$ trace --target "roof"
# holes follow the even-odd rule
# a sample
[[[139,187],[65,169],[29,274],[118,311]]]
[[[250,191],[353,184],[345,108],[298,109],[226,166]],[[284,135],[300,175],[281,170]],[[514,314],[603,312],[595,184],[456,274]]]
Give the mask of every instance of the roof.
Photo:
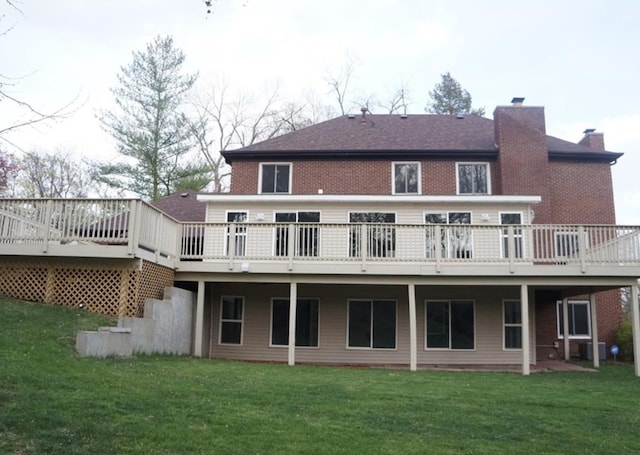
[[[159,209],[179,221],[186,222],[196,222],[205,221],[206,209],[206,203],[197,200],[197,192],[190,190],[179,192],[154,202],[150,204]]]
[[[497,157],[498,149],[495,143],[494,121],[475,115],[437,115],[423,114],[402,116],[370,114],[365,116],[343,116],[323,122],[243,148],[221,152],[229,164],[238,159],[281,159],[294,158],[298,159],[323,157],[377,159],[388,158],[391,151],[399,158],[437,157],[478,158],[488,159]],[[590,159],[615,161],[621,154],[595,151],[589,147],[573,143],[547,135],[548,148],[551,156],[571,158],[583,157],[587,152]]]

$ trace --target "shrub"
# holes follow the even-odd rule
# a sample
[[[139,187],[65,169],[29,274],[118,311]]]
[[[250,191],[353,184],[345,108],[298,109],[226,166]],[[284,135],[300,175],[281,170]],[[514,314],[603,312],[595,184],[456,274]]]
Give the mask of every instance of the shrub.
[[[618,359],[629,361],[633,361],[634,357],[633,348],[633,341],[632,326],[631,322],[628,318],[624,318],[626,319],[621,323],[616,332],[616,342],[619,348],[619,352]]]

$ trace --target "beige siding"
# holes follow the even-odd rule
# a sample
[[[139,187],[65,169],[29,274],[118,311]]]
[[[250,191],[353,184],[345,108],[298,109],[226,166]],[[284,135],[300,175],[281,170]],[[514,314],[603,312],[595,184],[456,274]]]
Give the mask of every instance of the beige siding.
[[[256,201],[223,204],[208,202],[207,222],[221,223],[226,222],[226,211],[245,211],[249,213],[248,222],[273,222],[275,212],[320,211],[322,223],[349,223],[349,212],[373,212],[396,213],[396,224],[424,224],[424,212],[438,213],[443,212],[472,212],[472,224],[500,224],[500,213],[510,212],[518,212],[523,214],[523,224],[530,224],[530,206],[526,204],[452,203],[407,203],[402,201],[402,197],[398,196],[398,202],[355,203],[347,201],[343,202],[312,202],[306,203],[282,201],[278,202],[260,203],[258,195]]]
[[[332,364],[409,364],[409,332],[407,287],[403,286],[361,286],[349,285],[327,286],[298,284],[298,298],[318,298],[320,302],[319,309],[319,348],[296,347],[296,362]],[[521,350],[503,350],[502,299],[519,299],[519,289],[515,287],[506,288],[490,287],[465,288],[461,287],[418,286],[417,293],[418,364],[520,364],[522,357]],[[280,284],[223,284],[215,284],[213,296],[208,303],[212,308],[210,356],[216,358],[287,362],[287,347],[270,347],[271,299],[275,297],[289,298],[289,286]],[[425,301],[429,299],[469,299],[475,301],[476,335],[475,349],[471,351],[441,350],[425,349]],[[371,298],[397,300],[397,334],[396,349],[356,349],[347,347],[347,303],[349,299],[367,299]],[[222,295],[245,296],[242,346],[223,345],[219,343],[220,317],[220,299]]]

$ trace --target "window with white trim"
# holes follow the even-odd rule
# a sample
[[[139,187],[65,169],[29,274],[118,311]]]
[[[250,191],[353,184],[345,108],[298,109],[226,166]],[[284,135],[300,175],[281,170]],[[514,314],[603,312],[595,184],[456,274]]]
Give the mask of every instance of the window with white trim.
[[[318,227],[308,223],[320,223],[320,212],[279,212],[275,213],[275,223],[288,223],[285,225],[277,226],[275,230],[275,256],[287,256],[289,253],[289,224],[294,223],[305,223],[296,227],[294,233],[296,237],[294,241],[295,256],[312,257],[318,256]]]
[[[502,230],[502,252],[503,258],[523,258],[523,233],[521,228],[511,228],[511,235],[509,227]],[[500,225],[522,225],[522,214],[517,212],[513,213],[500,213]],[[513,252],[509,251],[510,236],[513,236]]]
[[[586,339],[591,338],[591,322],[590,305],[588,301],[568,301],[569,338],[582,339]],[[558,338],[564,338],[564,322],[562,305],[562,301],[557,301],[557,316]]]
[[[246,256],[247,228],[244,224],[248,218],[248,213],[244,211],[229,211],[226,215],[226,219],[228,223],[234,223],[233,227],[230,225],[226,227],[225,244],[225,256]],[[232,236],[234,239],[233,243],[229,243]]]
[[[397,162],[392,164],[393,168],[393,194],[420,194],[420,162]]]
[[[443,349],[458,350],[475,349],[475,326],[474,305],[473,301],[453,300],[449,301],[443,300],[441,301],[428,301],[425,303],[426,309],[426,349]]]
[[[362,257],[362,241],[365,240],[366,244],[366,253],[367,257],[395,257],[396,241],[396,235],[395,226],[390,225],[395,223],[395,213],[367,212],[352,212],[349,215],[349,223],[371,223],[371,226],[355,226],[350,229],[350,240],[349,251],[350,257]],[[362,237],[363,230],[367,232],[364,240]]]
[[[348,347],[353,348],[386,349],[395,349],[396,345],[396,302],[392,300],[349,300],[348,305]]]
[[[490,172],[489,163],[456,163],[457,181],[457,186],[458,194],[463,195],[486,195],[491,194],[490,181]]]
[[[440,234],[440,239],[436,239],[436,228],[427,228],[426,233],[426,247],[425,251],[426,257],[432,259],[436,257],[436,248],[440,248],[440,255],[444,258],[463,258],[467,259],[472,257],[473,246],[471,228],[463,225],[471,224],[471,212],[444,212],[442,213],[425,213],[425,224],[430,225],[439,225],[437,224],[452,225],[445,229],[441,229]]]
[[[318,333],[319,299],[312,299],[298,298],[296,305],[296,326],[295,345],[301,347],[318,347]],[[271,326],[271,346],[288,346],[289,330],[290,299],[283,298],[277,298],[272,300]]]
[[[521,302],[518,300],[503,300],[503,343],[504,349],[522,349],[522,325]]]
[[[242,344],[242,333],[243,315],[244,297],[230,296],[222,296],[221,301],[221,309],[219,339],[219,344]]]
[[[261,163],[260,168],[260,194],[269,194],[280,193],[287,194],[291,192],[291,163]]]

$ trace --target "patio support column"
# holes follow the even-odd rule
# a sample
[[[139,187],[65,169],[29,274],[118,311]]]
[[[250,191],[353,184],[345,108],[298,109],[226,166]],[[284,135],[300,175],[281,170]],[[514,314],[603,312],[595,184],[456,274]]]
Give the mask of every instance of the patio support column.
[[[591,293],[589,296],[590,304],[591,322],[592,344],[592,354],[593,364],[594,368],[599,368],[599,346],[598,331],[597,322],[596,301],[595,294]]]
[[[530,375],[530,341],[529,318],[529,300],[528,285],[521,285],[521,316],[522,332],[521,336],[522,340],[522,375]]]
[[[297,300],[297,283],[292,281],[290,284],[290,298],[289,321],[289,328],[288,351],[288,365],[292,366],[295,365],[295,346],[296,322]]]
[[[564,360],[566,361],[570,360],[570,354],[569,331],[569,327],[568,304],[568,299],[564,297],[562,301],[563,327],[563,340]]]
[[[195,333],[193,353],[195,357],[202,357],[203,335],[205,289],[205,282],[201,280],[198,282],[196,304]]]
[[[638,285],[634,283],[631,287],[631,314],[632,322],[633,344],[634,357],[635,375],[640,377],[640,313],[638,293]]]
[[[408,287],[409,320],[410,351],[410,371],[417,371],[417,336],[416,313],[415,284],[409,284]]]

